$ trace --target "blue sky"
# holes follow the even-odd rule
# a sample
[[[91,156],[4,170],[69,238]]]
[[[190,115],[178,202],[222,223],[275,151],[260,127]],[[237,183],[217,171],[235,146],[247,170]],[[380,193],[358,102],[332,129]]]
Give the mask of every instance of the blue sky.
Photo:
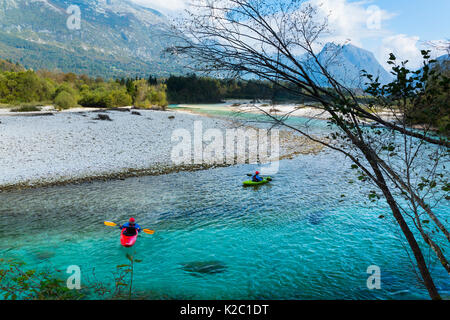
[[[421,39],[425,39],[429,40],[450,38],[450,0],[376,0],[371,2],[390,12],[398,14],[387,22],[386,20],[387,28],[397,33],[401,33],[414,35],[418,35]]]
[[[371,51],[382,65],[387,68],[386,60],[391,51],[403,60],[410,60],[410,67],[418,67],[421,62],[420,50],[428,47],[427,41],[439,42],[450,39],[450,0],[319,0],[304,0],[316,5],[321,5],[322,14],[329,16],[329,26],[333,34],[323,40],[343,43],[349,39],[352,44]],[[185,9],[189,0],[132,0],[138,3],[157,9],[168,15],[174,14],[179,15],[181,10]],[[446,51],[435,51],[434,56],[442,55]]]
[[[373,52],[379,61],[387,68],[385,61],[389,52],[394,52],[398,57],[409,60],[412,66],[418,66],[421,60],[420,49],[427,48],[427,41],[432,41],[436,43],[443,40],[450,40],[450,0],[377,0],[369,1],[347,0],[348,5],[354,4],[367,9],[370,6],[376,6],[385,13],[386,19],[382,19],[380,32],[376,35],[372,37],[363,36],[364,31],[354,37],[355,44],[360,46]],[[444,55],[444,51],[435,51],[434,56]],[[341,1],[336,1],[330,0],[336,3]]]

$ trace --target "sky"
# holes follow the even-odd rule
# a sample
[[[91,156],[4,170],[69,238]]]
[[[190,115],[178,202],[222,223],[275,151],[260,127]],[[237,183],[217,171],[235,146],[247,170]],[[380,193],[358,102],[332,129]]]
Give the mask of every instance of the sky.
[[[438,42],[450,39],[450,0],[319,0],[306,0],[314,4],[319,5],[323,14],[329,14],[329,27],[333,34],[325,40],[340,43],[350,40],[352,44],[373,52],[378,61],[387,69],[386,59],[391,51],[401,60],[409,60],[410,67],[419,67],[421,63],[420,50],[425,48],[428,41]],[[188,6],[189,0],[132,0],[135,2],[158,10],[168,15],[180,15]],[[434,56],[443,55],[445,51],[435,51]]]

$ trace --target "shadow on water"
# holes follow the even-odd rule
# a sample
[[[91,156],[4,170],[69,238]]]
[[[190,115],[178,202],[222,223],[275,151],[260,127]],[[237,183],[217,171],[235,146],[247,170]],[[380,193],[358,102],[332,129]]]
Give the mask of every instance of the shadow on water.
[[[309,223],[313,225],[317,225],[321,224],[326,217],[326,212],[322,210],[320,211],[316,211],[312,213],[308,214],[307,218]]]
[[[243,188],[247,190],[251,190],[258,191],[262,189],[263,190],[264,190],[263,188],[271,189],[272,187],[271,183],[265,183],[267,184],[255,185],[243,185]]]
[[[48,260],[53,257],[55,256],[55,252],[49,251],[40,251],[35,254],[35,258],[38,260]]]
[[[197,261],[186,263],[181,264],[183,270],[194,276],[211,275],[225,272],[227,268],[225,264],[219,261],[211,260],[213,261]]]

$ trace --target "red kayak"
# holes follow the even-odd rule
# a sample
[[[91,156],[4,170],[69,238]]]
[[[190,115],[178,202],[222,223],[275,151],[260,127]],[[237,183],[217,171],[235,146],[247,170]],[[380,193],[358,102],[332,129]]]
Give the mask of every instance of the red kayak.
[[[138,236],[138,232],[136,232],[136,234],[132,236],[130,236],[124,235],[124,231],[127,229],[125,228],[121,231],[121,235],[120,240],[122,246],[126,247],[130,247],[134,245],[136,241]]]

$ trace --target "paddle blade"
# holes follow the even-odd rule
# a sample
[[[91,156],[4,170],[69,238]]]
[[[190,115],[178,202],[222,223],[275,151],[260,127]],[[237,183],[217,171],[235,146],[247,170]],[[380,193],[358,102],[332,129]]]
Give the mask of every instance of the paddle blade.
[[[155,231],[153,230],[147,229],[143,229],[143,232],[149,234],[154,234]]]
[[[246,175],[250,177],[254,174],[249,173]]]
[[[107,221],[106,221],[103,223],[107,226],[111,226],[112,227],[117,226],[117,224],[113,222]]]

